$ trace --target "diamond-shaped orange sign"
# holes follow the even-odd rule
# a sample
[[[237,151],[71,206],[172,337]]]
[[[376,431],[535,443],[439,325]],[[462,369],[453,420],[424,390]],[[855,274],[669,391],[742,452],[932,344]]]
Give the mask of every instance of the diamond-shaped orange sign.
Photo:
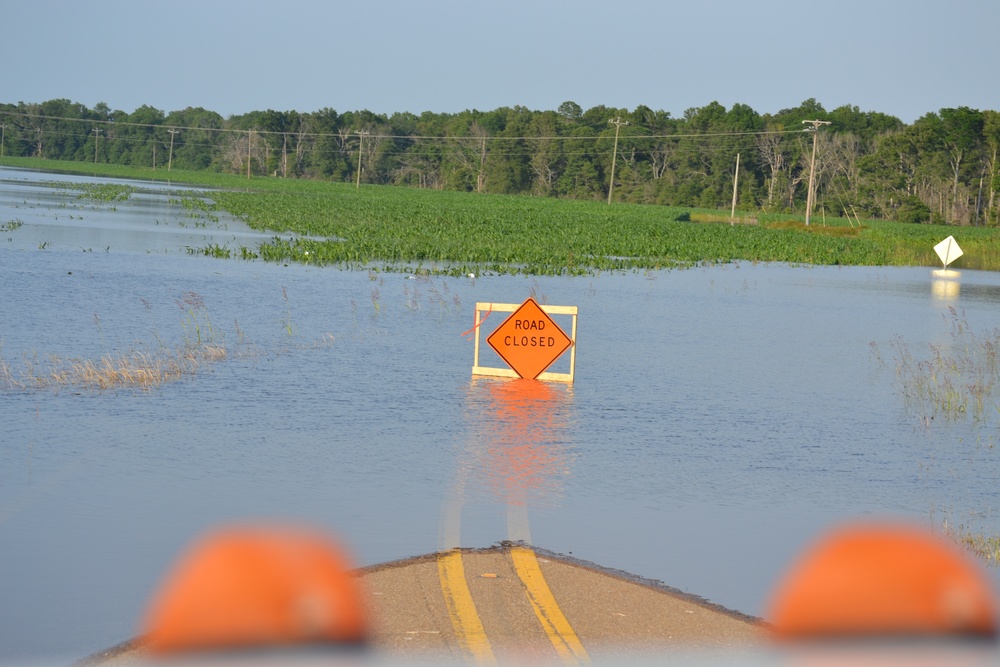
[[[487,338],[488,343],[513,370],[523,378],[535,379],[572,345],[572,341],[532,298],[528,299]]]

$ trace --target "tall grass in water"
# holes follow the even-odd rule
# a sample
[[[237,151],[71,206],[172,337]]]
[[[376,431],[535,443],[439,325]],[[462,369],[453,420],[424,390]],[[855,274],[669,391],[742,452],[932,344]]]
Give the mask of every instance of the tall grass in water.
[[[971,421],[979,432],[986,435],[986,447],[994,448],[994,432],[1000,421],[1000,361],[997,356],[1000,345],[1000,329],[996,328],[980,333],[973,331],[967,321],[952,307],[944,317],[950,320],[949,340],[945,344],[930,345],[924,355],[916,356],[901,337],[896,337],[892,342],[897,388],[908,411],[916,415],[924,426],[929,427],[938,418],[951,421]],[[942,524],[944,535],[977,557],[988,566],[1000,566],[1000,537],[990,528],[979,530],[961,523],[956,525],[946,521]],[[872,347],[878,360],[884,364],[874,343]]]
[[[951,526],[948,522],[944,522],[943,527],[944,534],[953,541],[961,546],[977,557],[985,564],[993,567],[1000,566],[1000,535],[975,532],[961,524],[957,527]]]
[[[950,342],[946,345],[931,345],[927,358],[917,358],[903,339],[898,337],[892,341],[895,364],[897,386],[907,408],[915,413],[926,423],[938,417],[954,420],[970,419],[987,426],[995,425],[1000,417],[1000,400],[997,395],[997,388],[1000,383],[1000,364],[997,359],[1000,346],[1000,329],[995,328],[982,334],[976,334],[954,308],[949,307],[951,322]]]
[[[127,389],[149,390],[165,383],[193,375],[203,363],[224,359],[227,355],[225,348],[215,345],[204,345],[199,347],[184,347],[172,352],[163,352],[156,354],[132,351],[116,355],[106,355],[97,361],[82,359],[65,359],[57,357],[49,357],[42,361],[32,358],[26,358],[16,367],[0,356],[0,387],[10,390],[32,390],[65,387],[96,390]]]
[[[184,334],[184,344],[175,349],[169,349],[161,344],[155,352],[132,349],[127,351],[105,354],[97,360],[49,356],[40,360],[37,355],[24,357],[20,363],[12,363],[0,356],[0,389],[17,390],[32,390],[63,387],[97,390],[130,389],[149,390],[165,383],[193,375],[203,364],[222,360],[228,356],[227,349],[210,321],[202,296],[195,292],[184,292],[175,301],[183,313],[181,323]],[[104,330],[99,316],[95,312],[94,321],[104,348]],[[150,311],[151,305],[143,299],[143,305]],[[153,331],[158,341],[160,335]]]
[[[182,321],[182,325],[185,335],[185,341],[188,347],[199,347],[206,343],[214,341],[215,333],[206,309],[203,298],[199,293],[188,291],[183,293],[176,301],[177,305],[186,314]]]
[[[133,347],[126,351],[103,354],[98,360],[29,354],[16,361],[10,361],[0,354],[0,390],[27,391],[65,387],[98,391],[124,389],[150,390],[164,383],[195,375],[203,365],[234,357],[256,356],[264,353],[248,340],[238,321],[234,320],[236,346],[227,345],[222,331],[213,325],[202,295],[189,291],[180,294],[174,301],[181,312],[180,324],[183,331],[183,342],[174,349],[166,346],[155,326],[153,334],[157,342],[156,350],[148,351],[140,343],[140,350]],[[331,346],[336,341],[332,334],[326,333],[314,341],[304,341],[295,345],[295,349],[319,349]],[[281,326],[289,337],[293,334],[290,297],[286,289],[282,287],[282,297],[286,304]],[[94,320],[104,349],[104,330],[100,319],[95,313]],[[152,305],[144,299],[140,299],[144,308],[152,312]]]

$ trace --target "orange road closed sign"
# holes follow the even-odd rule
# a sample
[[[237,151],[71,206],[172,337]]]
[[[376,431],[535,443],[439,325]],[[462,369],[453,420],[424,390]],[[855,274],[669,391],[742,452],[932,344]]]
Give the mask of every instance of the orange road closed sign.
[[[572,341],[555,322],[532,298],[528,298],[524,303],[487,338],[487,342],[512,369],[522,378],[535,379],[572,346]]]

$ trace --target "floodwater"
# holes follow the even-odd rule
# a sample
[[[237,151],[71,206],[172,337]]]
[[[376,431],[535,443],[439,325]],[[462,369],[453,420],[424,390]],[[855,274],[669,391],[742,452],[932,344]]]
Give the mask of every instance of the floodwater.
[[[204,530],[231,522],[288,520],[329,528],[364,566],[460,545],[481,548],[509,538],[656,580],[745,613],[764,615],[770,589],[801,548],[838,521],[891,516],[939,529],[944,521],[997,532],[998,447],[997,415],[982,420],[935,418],[906,407],[899,390],[894,359],[902,344],[917,359],[962,343],[955,331],[990,332],[1000,320],[1000,274],[964,270],[940,278],[929,268],[796,267],[748,264],[573,278],[495,277],[448,279],[193,256],[185,248],[217,243],[237,247],[267,238],[231,220],[191,222],[165,186],[141,184],[127,203],[84,202],[51,175],[2,169],[0,177],[0,353],[19,386],[0,388],[0,662],[57,656],[78,658],[134,636],[151,593],[180,551]],[[576,377],[573,385],[471,378],[476,302],[519,303],[531,296],[543,304],[579,306]],[[76,361],[143,356],[161,358],[198,344],[226,351],[225,358],[201,358],[182,378],[145,389],[95,389],[70,382],[33,389],[27,380]],[[493,312],[480,327],[484,339],[504,318]],[[567,371],[563,358],[551,370]]]

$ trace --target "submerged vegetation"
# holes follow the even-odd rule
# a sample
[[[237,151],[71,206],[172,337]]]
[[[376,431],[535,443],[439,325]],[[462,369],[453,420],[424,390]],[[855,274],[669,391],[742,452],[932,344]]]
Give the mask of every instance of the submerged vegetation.
[[[149,353],[133,350],[115,355],[106,355],[96,361],[88,359],[68,359],[51,356],[41,360],[29,358],[17,366],[0,357],[0,387],[12,390],[35,390],[65,387],[88,390],[136,389],[149,390],[166,383],[194,375],[203,364],[224,359],[227,355],[225,348],[217,345],[205,345],[196,348],[186,347],[171,351],[163,350],[157,353]]]
[[[179,310],[182,342],[174,347],[165,344],[158,331],[154,330],[155,345],[136,344],[123,351],[107,352],[96,359],[30,353],[12,361],[0,356],[0,390],[20,391],[56,390],[67,388],[83,391],[130,390],[149,391],[167,383],[195,376],[205,365],[236,357],[256,357],[264,352],[248,342],[239,322],[235,322],[236,346],[228,344],[225,334],[213,324],[202,294],[186,290],[174,300]],[[283,287],[282,295],[285,305],[285,315],[280,325],[288,337],[292,337],[292,318],[287,291]],[[297,347],[312,349],[330,346],[335,338],[328,333],[309,343],[296,343]],[[103,341],[105,333],[100,319],[95,313],[94,322]],[[147,310],[151,308],[149,302],[142,301]]]
[[[1000,327],[981,333],[976,333],[954,308],[949,307],[951,330],[948,343],[930,346],[926,357],[915,356],[903,339],[898,337],[892,341],[897,387],[906,407],[926,424],[939,417],[950,420],[969,420],[987,427],[994,427],[1000,423],[1000,363],[997,356],[1000,349]]]
[[[212,193],[216,204],[257,229],[296,234],[303,238],[271,241],[260,249],[261,258],[273,261],[297,261],[357,268],[380,264],[389,269],[412,271],[422,269],[454,275],[494,273],[583,274],[602,271],[655,269],[735,261],[783,262],[824,265],[937,265],[932,245],[953,232],[940,225],[905,226],[873,220],[862,224],[834,217],[807,226],[793,216],[776,214],[732,219],[715,211],[633,204],[606,205],[598,202],[406,189],[370,186],[359,190],[340,184],[272,180],[253,192],[230,190]],[[959,236],[966,253],[964,267],[1000,270],[1000,256],[996,249],[1000,234],[996,229],[968,228]]]
[[[1000,566],[1000,535],[974,531],[961,524],[957,527],[953,527],[946,521],[943,525],[944,534],[950,539],[980,559],[984,564],[994,567]]]
[[[113,183],[75,183],[70,186],[81,191],[78,199],[88,199],[103,202],[118,202],[127,201],[136,190],[135,186]],[[60,187],[64,184],[58,184]]]
[[[166,383],[194,375],[203,364],[225,359],[229,355],[223,337],[216,334],[210,322],[203,298],[195,292],[183,292],[175,302],[184,314],[181,323],[184,334],[184,343],[176,348],[165,347],[157,334],[160,344],[153,352],[132,348],[126,351],[103,354],[97,361],[84,358],[67,358],[51,355],[39,359],[37,355],[27,356],[18,363],[9,362],[0,355],[0,388],[11,390],[35,390],[65,387],[97,391],[123,389],[149,390]],[[103,341],[104,334],[100,319],[95,313],[94,320]]]
[[[896,388],[908,413],[917,418],[923,428],[930,428],[939,420],[970,423],[977,435],[978,446],[995,448],[995,431],[1000,422],[1000,327],[977,333],[957,310],[950,307],[946,317],[951,325],[948,340],[940,344],[932,344],[922,353],[913,351],[901,337],[894,338],[891,345]],[[946,520],[942,525],[944,535],[990,566],[1000,566],[1000,535],[990,529],[979,530],[963,523],[955,524]],[[871,343],[877,362],[885,365],[876,343]],[[969,515],[970,524],[980,522]],[[984,515],[990,515],[987,507]]]

